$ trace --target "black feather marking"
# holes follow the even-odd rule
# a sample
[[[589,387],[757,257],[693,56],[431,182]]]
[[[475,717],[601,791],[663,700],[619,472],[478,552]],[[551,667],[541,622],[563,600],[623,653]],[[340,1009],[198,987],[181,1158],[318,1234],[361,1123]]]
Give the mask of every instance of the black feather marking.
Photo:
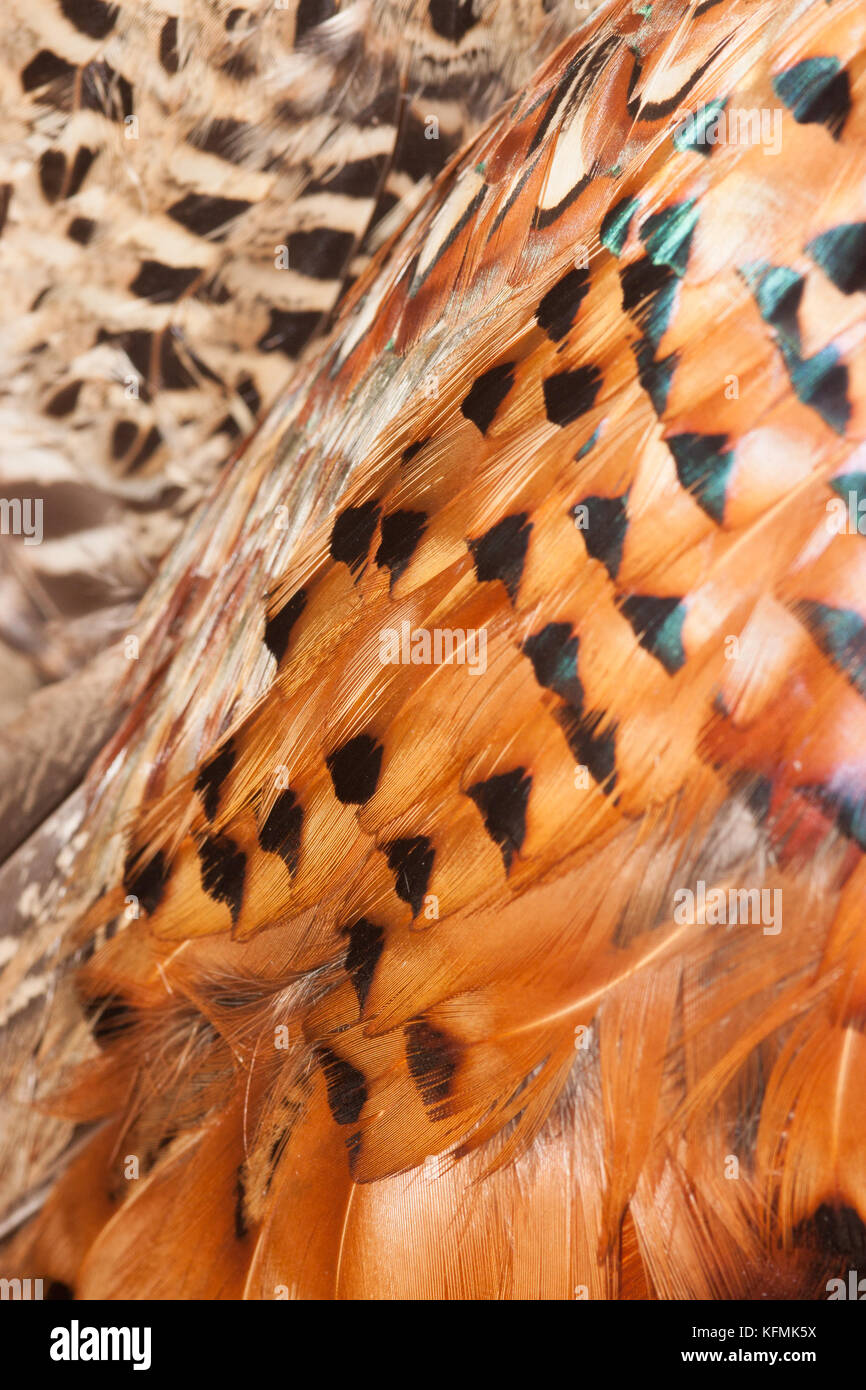
[[[316,1050],[326,1083],[328,1104],[335,1122],[342,1125],[355,1123],[359,1118],[367,1099],[366,1081],[362,1072],[348,1061],[323,1045]]]
[[[403,451],[401,457],[402,464],[408,464],[425,446],[429,442],[430,436],[427,436],[408,445]]]
[[[84,1006],[85,1014],[91,1022],[91,1031],[95,1040],[100,1047],[111,1043],[135,1024],[137,1016],[136,1011],[129,1002],[118,993],[108,993],[86,999]]]
[[[297,356],[312,336],[322,318],[322,313],[314,310],[286,310],[272,307],[269,311],[269,325],[255,345],[263,352],[279,351],[291,359]]]
[[[480,582],[500,580],[505,586],[511,600],[515,601],[524,567],[532,526],[527,513],[516,513],[504,518],[481,537],[467,542],[474,561],[477,577]]]
[[[670,321],[679,282],[679,278],[671,267],[665,264],[654,264],[647,255],[621,269],[620,274],[624,311],[631,313],[653,351],[657,350]]]
[[[616,762],[616,723],[610,723],[603,732],[599,732],[603,717],[600,713],[582,714],[570,706],[560,710],[558,720],[577,764],[586,767],[593,778],[608,794],[613,792],[617,783]]]
[[[814,238],[806,248],[809,254],[822,268],[834,285],[843,293],[847,295],[866,291],[866,221],[839,225]]]
[[[114,426],[112,433],[112,441],[111,446],[112,458],[116,461],[121,459],[127,454],[138,434],[138,427],[130,420],[120,419]]]
[[[331,776],[337,798],[342,804],[363,804],[374,795],[378,782],[383,754],[383,745],[369,734],[362,733],[349,740],[326,757],[326,765]]]
[[[515,851],[519,851],[524,841],[526,829],[526,811],[532,780],[524,767],[520,766],[505,773],[497,774],[470,787],[466,793],[475,803],[481,813],[487,832],[499,847],[507,873],[510,869]]]
[[[249,201],[245,200],[193,193],[189,193],[169,207],[168,216],[197,235],[206,236],[224,227],[230,221],[248,210],[251,205]]]
[[[82,109],[89,109],[105,115],[108,119],[120,122],[133,113],[133,90],[129,81],[105,61],[93,61],[80,70],[80,101]]]
[[[170,266],[157,261],[147,259],[142,262],[137,275],[129,286],[131,292],[154,303],[168,303],[177,301],[201,273],[200,267],[184,267]]]
[[[666,442],[675,460],[677,473],[681,486],[692,494],[704,511],[719,525],[724,517],[727,487],[734,461],[734,450],[726,448],[728,441],[727,435],[707,435],[695,433],[684,433],[668,438]]]
[[[233,739],[229,739],[218,753],[203,766],[194,782],[195,790],[201,797],[205,814],[208,820],[213,821],[217,813],[222,785],[235,763],[237,754]]]
[[[433,29],[438,35],[458,45],[466,33],[478,23],[479,15],[476,11],[476,0],[429,0],[428,10]]]
[[[55,149],[47,149],[40,155],[38,170],[40,185],[45,199],[50,203],[56,202],[62,193],[66,172],[66,158],[63,152]]]
[[[850,76],[836,57],[814,57],[802,60],[773,79],[774,91],[792,113],[797,123],[819,123],[824,125],[836,140],[840,138],[851,109]]]
[[[65,192],[67,198],[73,197],[79,192],[86,177],[98,153],[87,146],[82,145],[78,148],[73,162]]]
[[[195,147],[229,162],[240,163],[249,145],[247,138],[251,128],[247,123],[231,118],[218,118],[209,122],[206,127],[189,135],[189,141]]]
[[[426,894],[435,854],[432,844],[428,837],[422,835],[399,839],[383,846],[389,866],[395,874],[395,891],[402,900],[410,905],[414,918],[420,911]]]
[[[278,612],[274,613],[265,624],[264,641],[279,665],[285,655],[293,628],[306,607],[307,594],[304,588],[297,590]]]
[[[623,547],[628,525],[627,494],[610,498],[593,495],[583,497],[573,510],[575,516],[579,508],[587,508],[587,527],[580,527],[580,533],[589,554],[604,564],[612,579],[616,578],[621,564]]]
[[[160,32],[159,49],[159,55],[160,61],[165,71],[172,75],[177,73],[179,65],[179,56],[177,40],[178,22],[176,17],[171,17],[165,21]]]
[[[524,642],[522,650],[531,659],[536,679],[541,686],[556,693],[578,712],[583,708],[583,689],[577,673],[578,638],[574,635],[570,624],[551,622]]]
[[[237,921],[243,901],[246,864],[246,854],[229,836],[215,835],[204,839],[198,847],[202,887],[211,898],[228,906],[234,925]]]
[[[390,571],[391,587],[405,571],[426,528],[427,516],[423,511],[396,511],[383,517],[381,525],[381,541],[374,558],[378,567],[387,566]]]
[[[657,658],[669,674],[673,674],[685,664],[685,654],[682,643],[682,628],[685,615],[685,609],[680,598],[672,597],[661,597],[645,595],[635,595],[627,598],[621,603],[621,610],[633,629],[641,646]]]
[[[104,0],[59,0],[61,10],[70,23],[79,31],[91,38],[98,39],[104,38],[114,26],[119,14],[119,6],[112,3],[104,3]]]
[[[234,1227],[235,1235],[238,1240],[242,1239],[247,1235],[248,1231],[245,1208],[246,1194],[243,1165],[240,1165],[236,1173],[234,1216]]]
[[[45,408],[46,415],[56,418],[61,418],[71,413],[75,409],[83,382],[78,378],[59,389],[51,398]]]
[[[465,418],[469,420],[485,435],[496,414],[509,392],[514,382],[514,362],[499,363],[478,376],[461,404],[461,411]]]
[[[124,876],[124,885],[127,894],[135,897],[146,913],[152,914],[160,904],[170,873],[170,865],[163,851],[159,850],[142,868],[135,867],[135,858],[131,853],[127,858]]]
[[[856,1209],[846,1204],[825,1203],[820,1204],[812,1216],[799,1223],[795,1231],[795,1244],[819,1249],[828,1255],[844,1257],[861,1266],[866,1260],[866,1224]]]
[[[299,0],[296,16],[295,39],[296,43],[301,39],[312,29],[334,16],[338,10],[337,0]]]
[[[540,302],[536,314],[536,320],[552,341],[561,341],[573,326],[580,307],[590,288],[590,271],[586,268],[578,268],[570,271],[552,286]]]
[[[460,1060],[461,1050],[456,1040],[424,1018],[418,1018],[408,1023],[405,1029],[407,1062],[410,1073],[419,1091],[425,1106],[439,1108],[448,1098],[452,1091],[454,1080]]]
[[[349,937],[349,944],[345,960],[345,968],[351,979],[357,995],[360,1008],[363,1008],[373,980],[375,969],[384,947],[385,932],[382,927],[362,917],[350,927],[344,927],[340,933]]]
[[[92,218],[76,217],[70,223],[66,235],[81,246],[87,245],[92,238],[96,224]]]
[[[316,227],[309,230],[293,232],[287,239],[289,269],[309,277],[324,280],[338,279],[353,250],[356,239],[354,233],[333,228]]]
[[[71,85],[76,73],[75,67],[48,49],[41,49],[22,71],[21,78],[23,90],[27,92],[34,91],[51,83],[60,82]]]
[[[277,854],[283,859],[291,874],[295,872],[299,862],[303,815],[303,809],[292,790],[288,787],[279,794],[258,834],[259,844],[264,851]]]
[[[594,406],[602,381],[602,372],[592,364],[587,364],[574,370],[568,370],[548,376],[543,383],[543,391],[546,415],[550,422],[560,427],[564,427],[574,422]]]
[[[365,564],[380,512],[379,501],[372,500],[360,505],[347,507],[338,515],[332,530],[330,540],[330,554],[335,561],[345,563],[353,574],[357,574]]]

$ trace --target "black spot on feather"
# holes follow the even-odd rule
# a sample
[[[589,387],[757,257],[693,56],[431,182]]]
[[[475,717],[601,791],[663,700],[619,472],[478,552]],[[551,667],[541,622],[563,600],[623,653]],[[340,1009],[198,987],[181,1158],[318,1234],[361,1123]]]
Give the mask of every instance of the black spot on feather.
[[[337,0],[299,0],[295,23],[295,41],[302,39],[312,29],[334,16],[338,10]]]
[[[263,352],[279,351],[291,359],[297,356],[312,336],[321,320],[322,316],[318,310],[286,310],[272,307],[269,312],[269,325],[255,345]]]
[[[602,375],[598,368],[591,364],[587,364],[574,370],[557,373],[546,378],[542,384],[546,414],[549,421],[561,428],[572,423],[592,408],[595,403],[602,381]]]
[[[189,193],[168,208],[168,216],[195,234],[202,236],[207,236],[224,227],[227,222],[247,211],[251,204],[246,200]]]
[[[202,886],[207,894],[216,901],[225,903],[229,909],[233,924],[237,922],[243,900],[246,863],[246,856],[241,848],[228,836],[217,835],[203,839],[198,848]]]
[[[862,1265],[866,1259],[866,1225],[856,1209],[846,1204],[833,1204],[825,1202],[819,1205],[811,1217],[800,1222],[795,1231],[795,1244],[818,1249],[828,1255],[843,1257],[857,1265]]]
[[[294,793],[289,787],[280,792],[259,832],[259,844],[264,851],[279,854],[292,874],[296,871],[299,860],[301,836],[303,821],[303,810]]]
[[[583,714],[569,706],[560,711],[558,721],[578,766],[586,767],[593,779],[609,794],[613,792],[617,783],[616,762],[616,723],[609,723],[603,732],[599,732],[603,716],[599,713]]]
[[[476,0],[429,0],[428,10],[433,29],[438,35],[455,43],[459,43],[468,31],[478,23],[479,15],[476,11]]]
[[[59,198],[63,188],[66,172],[66,158],[62,151],[54,149],[49,149],[44,151],[40,157],[38,169],[40,185],[46,201],[53,203]]]
[[[154,303],[168,303],[177,301],[201,273],[199,267],[181,267],[171,266],[149,259],[143,261],[136,276],[129,287],[131,292]]]
[[[421,836],[398,839],[384,846],[389,866],[395,874],[395,891],[402,900],[410,905],[414,917],[420,912],[426,894],[435,854],[431,841],[425,836]]]
[[[380,504],[375,499],[359,505],[347,507],[338,516],[332,529],[330,541],[330,554],[335,561],[345,563],[353,574],[357,574],[366,561],[379,516]]]
[[[526,811],[532,780],[524,767],[520,766],[505,773],[495,775],[470,787],[466,793],[475,803],[482,815],[488,834],[500,848],[506,872],[510,870],[514,852],[520,850],[524,841],[526,828]]]
[[[359,1118],[367,1099],[366,1081],[362,1072],[348,1061],[326,1047],[320,1047],[317,1052],[326,1082],[328,1104],[335,1122],[342,1125],[355,1123]]]
[[[773,79],[773,87],[777,95],[789,109],[798,123],[819,123],[824,125],[836,140],[840,138],[851,109],[850,78],[836,57],[826,56],[806,58]]]
[[[419,1018],[410,1022],[405,1029],[407,1065],[420,1094],[426,1107],[439,1107],[449,1098],[460,1059],[461,1049],[456,1040],[424,1018]]]
[[[523,572],[532,525],[526,512],[509,515],[494,526],[480,538],[468,541],[468,546],[473,558],[478,579],[483,582],[499,580],[504,584],[510,598],[514,603]]]
[[[170,873],[170,866],[163,851],[159,850],[143,867],[135,867],[135,856],[130,854],[127,858],[124,876],[124,886],[127,894],[135,897],[145,912],[152,914],[160,904]]]
[[[62,82],[71,85],[76,72],[75,67],[48,49],[41,49],[24,68],[21,75],[22,86],[25,92],[34,91],[49,84]]]
[[[246,1195],[243,1165],[240,1165],[236,1173],[234,1216],[234,1228],[236,1239],[244,1239],[248,1231],[245,1208]]]
[[[407,464],[420,452],[429,441],[429,436],[413,442],[404,449],[401,456],[401,463]]]
[[[475,381],[461,404],[461,413],[485,435],[498,410],[513,385],[514,377],[514,363],[501,363],[481,374]]]
[[[80,245],[87,245],[92,238],[96,225],[93,219],[81,217],[76,217],[70,223],[66,233],[68,237]]]
[[[229,739],[217,755],[203,766],[195,780],[195,790],[201,797],[205,815],[211,821],[215,818],[218,809],[221,787],[235,763],[237,754],[233,739]]]
[[[357,995],[360,1008],[363,1009],[374,975],[376,966],[383,950],[385,933],[382,927],[362,917],[351,926],[343,928],[341,934],[349,936],[349,944],[345,960],[345,967],[351,979]]]
[[[80,146],[76,152],[65,191],[65,197],[70,198],[78,193],[96,157],[97,152],[86,146]]]
[[[309,230],[293,232],[287,239],[289,269],[309,277],[324,280],[338,279],[354,247],[356,238],[352,232],[344,231],[334,228],[316,227]]]
[[[248,136],[251,128],[247,123],[231,118],[218,118],[208,122],[207,126],[190,134],[189,141],[194,147],[218,157],[228,162],[241,163],[249,146]]]
[[[124,120],[133,113],[133,90],[129,81],[105,61],[92,61],[80,70],[80,101],[82,109],[94,110],[117,122]]]
[[[362,804],[372,797],[376,789],[380,772],[384,746],[369,734],[362,733],[349,740],[326,757],[326,765],[331,776],[337,798],[344,804]]]
[[[847,295],[866,291],[866,221],[839,225],[814,238],[806,248],[811,257],[819,264],[835,286],[843,293]]]
[[[118,993],[108,993],[87,999],[84,1006],[86,1015],[91,1022],[91,1031],[95,1040],[100,1047],[108,1045],[133,1026],[136,1021],[136,1010]]]
[[[587,525],[578,529],[589,554],[604,564],[612,578],[616,579],[621,563],[623,546],[627,528],[627,494],[612,498],[590,495],[583,498],[572,511],[576,515],[581,508],[585,508]]]
[[[102,0],[59,0],[61,9],[64,15],[77,30],[91,38],[98,39],[104,38],[111,30],[115,24],[119,14],[119,6]]]
[[[61,418],[71,413],[75,409],[83,382],[78,379],[61,388],[54,394],[45,407],[46,414],[55,418]]]
[[[536,320],[553,342],[564,338],[573,325],[580,307],[590,287],[590,271],[584,267],[569,271],[543,297],[536,312]]]
[[[577,672],[578,638],[574,635],[570,623],[550,623],[524,642],[522,650],[531,659],[536,679],[541,686],[554,692],[577,710],[581,709],[583,701],[583,691]]]
[[[685,656],[681,635],[685,612],[681,599],[674,597],[661,597],[645,595],[636,595],[626,598],[621,605],[621,610],[631,625],[641,646],[658,659],[668,673],[673,674],[685,664]]]
[[[281,609],[270,617],[265,626],[264,641],[279,665],[285,655],[293,628],[304,610],[307,602],[307,593],[302,587],[285,603]]]
[[[715,522],[721,523],[724,517],[727,486],[734,461],[734,450],[727,448],[728,440],[726,434],[709,435],[694,433],[684,433],[668,438],[666,442],[675,460],[678,478],[682,487],[691,493],[702,508]]]
[[[172,75],[177,73],[179,65],[179,56],[177,40],[178,22],[176,17],[171,17],[165,21],[160,32],[159,49],[159,55],[160,61],[165,71]]]
[[[130,420],[119,420],[115,425],[112,432],[111,452],[113,460],[119,460],[123,458],[131,447],[138,434],[137,426]]]
[[[426,528],[427,516],[423,511],[396,511],[383,517],[381,525],[381,542],[374,557],[378,567],[389,567],[391,586],[404,573]]]

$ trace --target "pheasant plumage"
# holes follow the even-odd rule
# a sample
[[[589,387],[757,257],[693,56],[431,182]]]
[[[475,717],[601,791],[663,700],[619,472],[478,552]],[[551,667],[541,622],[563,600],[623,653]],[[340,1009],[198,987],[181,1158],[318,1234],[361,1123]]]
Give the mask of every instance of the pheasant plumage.
[[[65,1175],[9,1254],[88,1297],[508,1298],[811,1297],[866,1251],[863,934],[865,705],[862,535],[849,516],[863,489],[866,424],[866,17],[856,0],[659,0],[647,7],[615,0],[576,31],[445,169],[352,284],[329,334],[309,352],[270,414],[234,458],[162,567],[133,624],[127,714],[70,812],[75,837],[54,888],[9,965],[1,995],[13,1057],[39,1042],[37,1093],[67,1125],[100,1125],[76,1140]],[[56,990],[48,1008],[38,998],[47,972]]]
[[[472,24],[461,6],[398,0],[258,0],[239,8],[228,0],[110,4],[99,0],[15,0],[4,22],[3,88],[20,94],[1,117],[3,252],[0,275],[5,311],[2,482],[6,495],[42,495],[53,523],[41,546],[6,548],[6,603],[0,638],[31,655],[40,673],[61,674],[117,626],[236,442],[249,432],[285,382],[288,366],[333,312],[340,294],[460,145],[568,31],[576,11],[566,0],[485,4]]]

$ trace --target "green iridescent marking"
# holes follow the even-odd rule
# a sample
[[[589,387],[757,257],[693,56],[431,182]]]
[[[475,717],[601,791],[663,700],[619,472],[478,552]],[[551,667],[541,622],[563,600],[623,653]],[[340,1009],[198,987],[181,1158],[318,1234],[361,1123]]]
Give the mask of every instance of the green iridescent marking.
[[[799,605],[800,614],[823,651],[846,676],[858,693],[866,697],[866,624],[857,612],[849,609],[836,608],[817,602],[808,601]]]
[[[704,435],[696,433],[684,433],[667,439],[666,443],[673,454],[680,483],[695,499],[707,514],[719,524],[723,521],[727,488],[734,461],[734,451],[725,447],[728,441],[726,435]]]
[[[646,218],[640,229],[640,235],[651,261],[656,265],[667,265],[680,277],[685,275],[693,235],[699,216],[695,199],[690,199]]]
[[[600,230],[600,240],[607,250],[617,257],[621,255],[627,238],[630,225],[639,204],[638,198],[625,197],[616,203],[603,219]]]
[[[816,237],[807,246],[807,252],[842,293],[848,295],[866,290],[866,221],[839,225]]]
[[[672,137],[675,148],[681,152],[694,152],[706,158],[710,155],[716,143],[713,128],[719,117],[726,108],[729,98],[722,98],[703,105],[675,130]]]

